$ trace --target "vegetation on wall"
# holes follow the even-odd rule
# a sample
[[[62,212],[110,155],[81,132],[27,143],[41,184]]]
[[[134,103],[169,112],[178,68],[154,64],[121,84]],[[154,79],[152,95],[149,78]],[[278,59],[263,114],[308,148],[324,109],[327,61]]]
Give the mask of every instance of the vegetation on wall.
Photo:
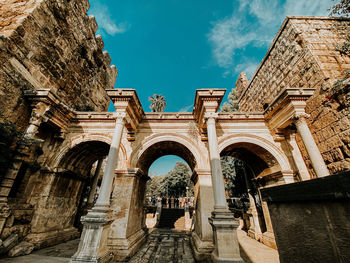
[[[330,15],[332,16],[337,15],[348,17],[350,13],[350,0],[340,0],[340,1],[332,6],[329,10],[331,11]]]

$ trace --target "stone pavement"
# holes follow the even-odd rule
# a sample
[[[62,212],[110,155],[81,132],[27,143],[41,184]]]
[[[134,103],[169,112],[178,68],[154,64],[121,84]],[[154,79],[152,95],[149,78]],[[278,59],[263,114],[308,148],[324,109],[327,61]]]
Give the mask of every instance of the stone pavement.
[[[238,229],[237,232],[238,239],[240,246],[240,250],[241,256],[245,261],[247,263],[279,263],[279,256],[278,251],[267,246],[247,236],[247,233],[242,230]]]
[[[188,263],[195,262],[190,244],[190,237],[187,231],[181,231],[166,229],[154,229],[150,234],[148,240],[134,256],[130,259],[129,263],[184,263]]]
[[[11,258],[4,258],[0,259],[0,263],[68,263],[71,257],[76,251],[79,244],[79,238],[74,240],[59,244],[55,246],[46,248],[36,251],[29,255]]]
[[[149,237],[145,244],[140,249],[129,261],[131,263],[166,263],[177,262],[186,263],[195,262],[190,245],[190,239],[188,232],[166,229],[150,229]],[[68,263],[71,257],[77,249],[79,243],[79,239],[74,240],[51,247],[35,251],[30,255],[12,258],[0,258],[0,263]],[[247,235],[244,231],[240,230],[237,231],[241,254],[246,263],[279,263],[279,257],[277,251],[264,245],[249,237]]]

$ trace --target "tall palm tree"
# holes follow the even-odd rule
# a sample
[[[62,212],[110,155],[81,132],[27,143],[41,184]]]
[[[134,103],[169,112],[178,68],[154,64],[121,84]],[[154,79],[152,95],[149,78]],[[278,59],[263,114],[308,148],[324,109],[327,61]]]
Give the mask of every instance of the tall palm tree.
[[[154,112],[162,112],[164,109],[166,105],[165,97],[161,95],[155,94],[147,99],[150,101],[151,101],[151,103],[150,107],[153,113]]]

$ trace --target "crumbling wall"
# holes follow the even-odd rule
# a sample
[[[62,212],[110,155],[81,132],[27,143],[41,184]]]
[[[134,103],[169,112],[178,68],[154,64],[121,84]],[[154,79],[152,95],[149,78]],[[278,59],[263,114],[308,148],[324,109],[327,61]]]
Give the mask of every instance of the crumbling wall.
[[[350,147],[349,142],[350,130],[349,107],[345,105],[344,99],[339,101],[338,95],[332,97],[333,84],[340,79],[344,79],[346,70],[350,70],[350,57],[336,50],[337,46],[345,40],[350,28],[350,19],[340,18],[314,17],[291,17],[286,19],[263,61],[246,89],[241,92],[239,102],[241,111],[264,111],[273,100],[286,88],[312,88],[316,89],[313,96],[307,102],[306,112],[310,115],[308,124],[316,142],[331,173],[350,169]],[[297,141],[306,163],[311,173],[314,174],[309,158],[299,136],[297,136]]]
[[[57,232],[47,244],[58,241],[61,229],[69,229],[62,235],[62,240],[66,240],[78,233],[71,228],[81,196],[81,189],[84,184],[83,179],[65,178],[50,174],[55,167],[45,167],[45,161],[51,153],[59,151],[63,144],[64,136],[60,137],[61,130],[47,121],[41,123],[37,133],[28,139],[24,134],[29,124],[34,105],[24,96],[29,92],[34,93],[38,90],[46,89],[56,96],[65,109],[81,111],[104,111],[108,109],[109,98],[105,90],[113,88],[117,74],[116,67],[110,66],[111,58],[107,52],[103,51],[104,45],[102,38],[95,35],[97,24],[93,16],[85,14],[89,8],[89,0],[9,0],[0,2],[0,200],[0,239],[5,240],[15,234],[20,241],[34,230],[39,234],[33,237],[33,242],[40,244],[39,240],[48,240],[47,232]],[[0,245],[0,254],[8,251]],[[56,213],[48,212],[56,209]],[[44,181],[34,181],[40,178]],[[73,189],[69,194],[69,189]]]
[[[51,89],[60,99],[64,103],[74,109],[83,111],[87,110],[102,111],[107,110],[109,99],[105,91],[108,88],[113,88],[117,73],[115,67],[110,66],[111,59],[107,52],[102,50],[104,45],[101,36],[94,36],[98,26],[93,16],[88,16],[86,13],[89,8],[88,0],[76,1],[61,0],[57,1],[51,0],[10,0],[0,2],[0,124],[0,129],[4,129],[10,133],[16,132],[23,133],[28,125],[31,111],[30,106],[23,95],[26,90]],[[5,141],[7,147],[15,147]]]

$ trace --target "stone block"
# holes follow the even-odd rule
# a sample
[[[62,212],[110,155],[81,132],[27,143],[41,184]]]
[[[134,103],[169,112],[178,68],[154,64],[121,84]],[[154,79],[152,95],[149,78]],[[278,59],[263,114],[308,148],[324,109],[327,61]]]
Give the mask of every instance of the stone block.
[[[0,248],[0,254],[6,253],[8,251],[14,247],[18,242],[18,235],[16,234],[12,234],[9,236],[4,240],[3,240],[2,244]]]
[[[19,256],[26,255],[30,254],[33,250],[34,249],[34,245],[31,243],[24,241],[23,241],[11,249],[8,253],[9,256],[11,257],[15,257]]]
[[[350,223],[348,215],[350,212],[349,192],[350,186],[350,172],[344,172],[339,174],[297,183],[274,187],[262,189],[261,192],[263,200],[268,202],[268,206],[275,235],[281,263],[287,262],[290,263],[304,262],[306,258],[310,262],[345,262],[350,256]]]

